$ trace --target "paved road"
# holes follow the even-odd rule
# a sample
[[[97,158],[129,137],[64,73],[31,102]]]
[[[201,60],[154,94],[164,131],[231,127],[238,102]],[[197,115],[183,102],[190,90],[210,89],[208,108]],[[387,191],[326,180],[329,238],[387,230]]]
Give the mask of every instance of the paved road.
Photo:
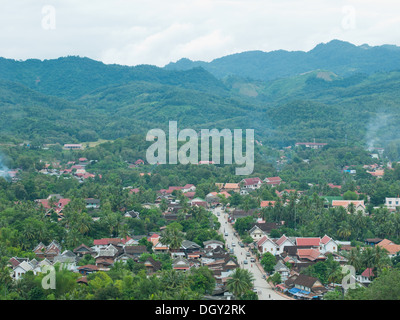
[[[247,269],[252,272],[255,279],[254,286],[258,293],[259,300],[289,300],[274,291],[269,283],[263,278],[263,274],[253,261],[253,264],[250,260],[251,257],[256,257],[251,254],[250,258],[245,256],[248,251],[248,248],[243,248],[239,246],[238,242],[239,242],[238,238],[234,234],[234,230],[231,224],[227,222],[228,215],[223,211],[221,207],[217,207],[211,211],[216,215],[217,215],[218,219],[221,224],[220,231],[224,237],[228,246],[234,249],[234,254],[237,258],[241,268]],[[244,260],[248,260],[248,264],[243,264]],[[225,232],[227,232],[229,236],[225,236]],[[233,248],[232,243],[236,244]]]

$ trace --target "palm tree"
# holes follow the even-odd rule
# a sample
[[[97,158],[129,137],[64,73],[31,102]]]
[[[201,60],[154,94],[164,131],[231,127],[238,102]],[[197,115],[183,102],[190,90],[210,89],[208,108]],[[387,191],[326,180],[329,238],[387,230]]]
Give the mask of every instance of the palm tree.
[[[123,238],[121,239],[126,239],[129,235],[129,226],[125,223],[121,225],[119,232],[119,237]]]
[[[357,271],[361,269],[362,265],[361,254],[360,248],[358,247],[356,248],[351,249],[350,253],[346,255],[349,264],[353,266]]]
[[[339,228],[337,232],[338,236],[342,238],[343,239],[347,239],[349,238],[351,234],[351,230],[349,224],[345,221],[344,221],[340,224]]]
[[[252,289],[253,285],[254,278],[253,274],[249,271],[245,269],[237,268],[232,274],[230,279],[227,282],[227,287],[229,291],[233,293],[235,297],[239,297],[246,293],[247,291]]]
[[[176,228],[167,228],[164,232],[160,238],[160,242],[165,245],[168,245],[171,250],[176,250],[180,248],[184,239],[183,238],[183,233]]]
[[[178,290],[178,289],[183,287],[185,282],[185,274],[176,270],[172,269],[171,270],[167,270],[163,271],[160,277],[160,280],[163,286],[171,290]]]

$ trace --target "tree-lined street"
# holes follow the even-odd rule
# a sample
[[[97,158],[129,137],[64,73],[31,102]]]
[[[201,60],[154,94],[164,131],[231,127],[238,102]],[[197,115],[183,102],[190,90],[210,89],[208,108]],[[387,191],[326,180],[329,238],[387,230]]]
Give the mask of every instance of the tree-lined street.
[[[233,226],[227,221],[228,215],[223,211],[221,207],[217,207],[211,211],[217,216],[219,221],[221,225],[220,230],[221,233],[224,237],[229,248],[233,248],[234,253],[241,268],[248,270],[253,273],[254,279],[254,287],[258,294],[259,300],[289,300],[273,290],[271,286],[263,277],[265,273],[259,269],[262,267],[257,266],[255,262],[251,262],[251,258],[256,258],[250,251],[250,256],[248,256],[249,248],[239,246],[239,238],[235,236],[235,232]],[[247,265],[245,262],[246,259]],[[225,234],[229,234],[226,236]]]

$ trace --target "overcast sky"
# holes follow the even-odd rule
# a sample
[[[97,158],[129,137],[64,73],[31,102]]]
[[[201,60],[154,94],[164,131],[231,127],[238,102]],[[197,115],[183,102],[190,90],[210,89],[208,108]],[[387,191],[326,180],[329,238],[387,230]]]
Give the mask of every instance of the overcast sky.
[[[400,0],[394,0],[192,0],[15,0],[0,0],[0,56],[15,59],[26,59],[30,58],[51,59],[69,55],[79,55],[109,63],[128,65],[149,64],[161,66],[184,57],[194,60],[210,61],[225,55],[250,50],[272,51],[280,49],[309,51],[319,43],[337,39],[351,42],[357,45],[366,43],[370,45],[393,44],[400,45]]]

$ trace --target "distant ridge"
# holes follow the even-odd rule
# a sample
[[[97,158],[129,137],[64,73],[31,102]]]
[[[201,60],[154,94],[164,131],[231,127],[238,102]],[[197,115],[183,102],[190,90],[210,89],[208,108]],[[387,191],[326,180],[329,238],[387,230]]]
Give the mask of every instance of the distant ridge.
[[[308,52],[300,51],[290,51],[280,50],[268,52],[258,51],[249,51],[225,56],[208,62],[198,61],[192,61],[186,58],[181,59],[176,62],[167,64],[164,68],[168,70],[189,70],[195,67],[201,67],[208,71],[218,78],[223,78],[227,76],[237,76],[243,78],[266,81],[295,75],[318,69],[329,70],[340,76],[349,76],[359,73],[364,73],[369,74],[381,71],[391,71],[400,69],[400,47],[393,45],[370,46],[365,44],[359,46],[340,40],[333,40],[329,42],[319,44],[314,48]]]

